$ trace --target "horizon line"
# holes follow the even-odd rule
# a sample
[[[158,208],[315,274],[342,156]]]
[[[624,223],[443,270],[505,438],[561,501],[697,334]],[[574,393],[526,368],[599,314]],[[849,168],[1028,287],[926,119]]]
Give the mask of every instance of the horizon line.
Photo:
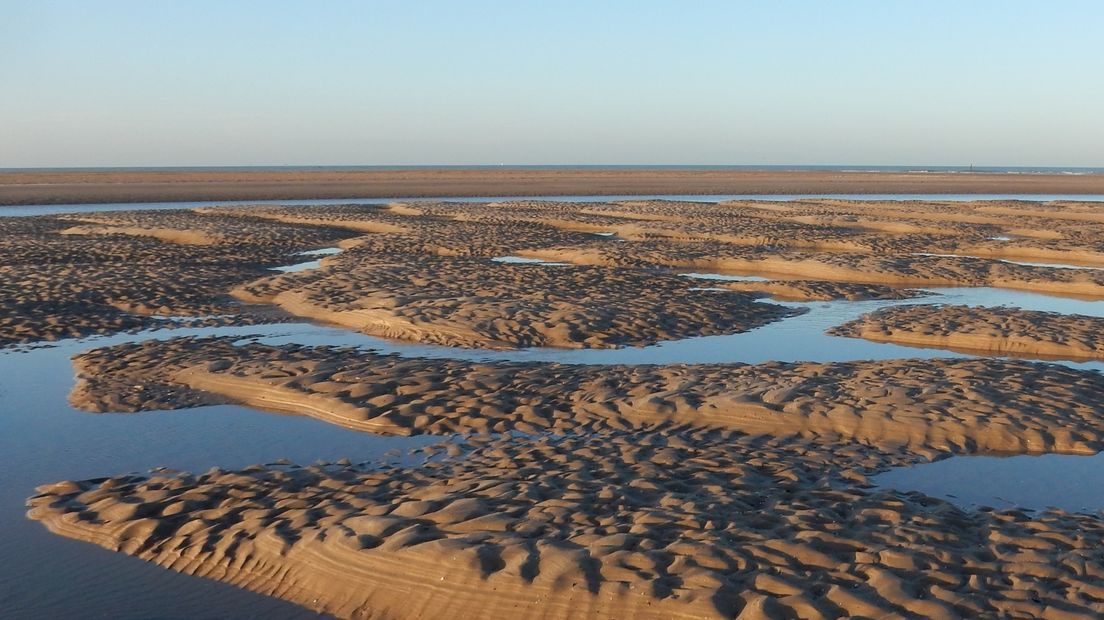
[[[201,164],[145,165],[130,164],[116,165],[76,165],[0,166],[0,172],[46,171],[151,170],[235,169],[298,168],[348,168],[371,169],[376,168],[401,169],[447,168],[451,169],[494,168],[632,168],[640,169],[655,168],[729,168],[758,169],[822,169],[866,171],[877,169],[916,169],[919,173],[930,169],[951,170],[1104,170],[1104,165],[1064,165],[1042,164],[1038,165],[962,164],[745,164],[712,163],[708,164],[664,163],[629,164],[591,163],[548,163],[540,164],[508,163],[422,164],[398,163],[392,164]]]

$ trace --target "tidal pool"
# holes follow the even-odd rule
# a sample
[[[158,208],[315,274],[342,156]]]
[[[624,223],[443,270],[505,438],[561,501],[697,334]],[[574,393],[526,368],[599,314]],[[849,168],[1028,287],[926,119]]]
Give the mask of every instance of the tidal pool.
[[[791,317],[742,333],[681,339],[647,346],[612,349],[577,349],[535,348],[512,350],[467,349],[388,340],[345,330],[303,325],[269,326],[260,340],[270,344],[325,344],[337,346],[361,346],[384,352],[418,357],[497,361],[554,362],[572,364],[655,364],[796,361],[825,362],[911,358],[956,358],[977,356],[934,348],[920,348],[827,335],[825,330],[878,309],[895,305],[939,303],[979,306],[1011,306],[1032,310],[1104,317],[1104,302],[1062,298],[1014,290],[978,287],[974,288],[929,288],[930,296],[900,300],[797,302],[760,301],[805,310],[803,314]],[[1104,370],[1103,362],[1056,361],[1074,368]],[[700,287],[694,294],[732,295],[736,293],[723,289]]]
[[[962,508],[971,510],[986,507],[1001,509],[1016,508],[1034,510],[1056,508],[1070,512],[1096,512],[1104,510],[1104,452],[1092,456],[1049,454],[1044,455],[990,456],[957,456],[934,462],[894,469],[873,477],[872,481],[880,487],[904,491],[915,491],[952,502]]]
[[[320,268],[322,258],[312,260],[273,268],[270,270],[287,273],[291,273]],[[342,248],[333,247],[335,248],[325,248],[300,252],[299,255],[304,256],[317,256],[322,257],[336,255],[343,251]]]
[[[535,258],[530,258],[515,256],[501,256],[490,259],[491,261],[504,264],[525,264],[549,266],[570,266],[569,263],[551,261]]]
[[[161,330],[136,336],[117,336],[123,341],[147,337],[169,338],[188,334],[217,335],[254,335],[257,341],[274,345],[294,344],[312,346],[354,346],[411,357],[484,361],[549,362],[571,364],[660,364],[798,362],[829,362],[913,358],[962,358],[979,356],[936,348],[922,348],[829,335],[825,333],[828,329],[884,307],[913,304],[951,304],[977,306],[1010,306],[1028,310],[1104,317],[1104,302],[1056,297],[1022,291],[983,287],[925,289],[931,294],[911,299],[891,300],[792,302],[761,300],[755,303],[768,303],[804,310],[802,314],[790,317],[741,333],[679,339],[646,346],[603,349],[530,348],[510,350],[494,350],[453,347],[386,339],[340,328],[304,323],[198,329]],[[1082,369],[1104,370],[1104,362],[1051,360],[1045,361]],[[740,294],[722,288],[697,287],[694,294],[725,295]],[[692,274],[701,279],[743,279],[743,276],[714,276],[710,274]]]
[[[680,276],[695,279],[721,281],[761,282],[771,281],[772,279],[764,277],[751,275],[734,275],[710,273],[698,273],[682,273]],[[726,289],[700,289],[703,290],[728,290]]]
[[[223,584],[162,569],[138,559],[51,534],[38,523],[25,519],[24,502],[37,485],[67,479],[84,479],[130,472],[144,473],[158,466],[202,473],[212,467],[235,468],[287,458],[302,464],[348,458],[354,462],[411,462],[406,451],[442,440],[438,437],[382,437],[346,430],[311,418],[267,413],[236,406],[205,407],[176,412],[98,414],[76,411],[67,404],[67,395],[74,382],[70,356],[89,348],[136,340],[154,335],[123,334],[80,341],[68,341],[28,350],[0,351],[0,513],[0,608],[5,619],[62,617],[151,618],[314,618],[318,615],[294,605]],[[156,331],[156,337],[211,333],[210,328]],[[228,332],[249,333],[256,328],[234,328]]]
[[[335,255],[341,253],[344,249],[337,247],[331,247],[327,248],[323,248],[314,250],[309,250],[298,253],[303,256],[322,256]]]

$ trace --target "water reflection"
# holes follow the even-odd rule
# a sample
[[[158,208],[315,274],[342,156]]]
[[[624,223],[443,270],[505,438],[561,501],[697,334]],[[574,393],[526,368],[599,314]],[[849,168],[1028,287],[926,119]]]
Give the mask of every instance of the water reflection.
[[[350,431],[306,417],[274,415],[236,406],[204,407],[177,413],[93,414],[72,410],[66,399],[74,380],[69,356],[91,347],[136,340],[133,333],[79,341],[70,341],[31,350],[0,352],[0,559],[0,615],[6,618],[80,617],[142,618],[163,617],[199,618],[312,618],[318,616],[302,608],[222,584],[172,572],[133,558],[57,536],[24,517],[24,501],[40,483],[144,471],[162,466],[191,471],[205,471],[213,466],[234,468],[286,458],[303,463],[347,457],[354,462],[399,459],[397,455],[440,439],[428,437],[381,437]],[[208,328],[158,331],[156,337],[212,333]]]
[[[255,336],[255,340],[271,345],[353,346],[411,357],[481,361],[552,362],[571,364],[642,364],[799,362],[829,362],[913,358],[961,358],[978,356],[935,348],[921,348],[827,335],[825,330],[879,309],[891,306],[924,303],[940,303],[979,306],[1008,306],[1037,311],[1104,317],[1104,302],[1054,297],[1020,291],[982,287],[928,289],[932,295],[914,299],[816,302],[760,301],[807,310],[803,313],[742,333],[681,339],[647,346],[612,349],[578,349],[534,348],[511,350],[492,350],[451,347],[385,339],[343,329],[304,323],[238,327],[165,330],[144,333],[141,337],[162,339],[185,335]],[[1103,362],[1057,361],[1072,368],[1104,370]],[[735,294],[726,289],[700,287],[697,293],[727,295]],[[89,338],[87,347],[100,340]],[[136,336],[122,336],[122,340],[132,340]]]
[[[491,261],[504,264],[525,264],[549,266],[570,266],[569,263],[550,261],[542,259],[513,256],[501,256],[490,259]]]
[[[286,273],[291,273],[315,269],[321,267],[321,257],[319,259],[288,265],[271,268],[271,270]],[[343,251],[342,248],[332,247],[334,248],[325,248],[301,252],[297,253],[302,256],[318,256],[322,257],[336,255]]]
[[[735,275],[708,273],[682,273],[681,276],[689,278],[697,279],[721,281],[761,282],[771,281],[771,279],[765,277],[750,275]],[[727,290],[725,289],[700,289],[703,290]]]
[[[1072,512],[1096,512],[1104,509],[1104,452],[1091,456],[1067,455],[1025,455],[1006,457],[980,456],[960,456],[915,466],[895,469],[873,477],[873,482],[882,487],[906,491],[917,491],[930,496],[945,499],[965,509],[974,509],[982,507],[1042,510],[1053,507]]]

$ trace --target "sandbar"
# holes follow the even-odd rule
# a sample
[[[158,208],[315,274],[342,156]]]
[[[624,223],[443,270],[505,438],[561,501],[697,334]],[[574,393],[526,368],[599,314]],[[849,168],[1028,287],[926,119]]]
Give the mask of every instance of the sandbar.
[[[29,171],[0,173],[0,204],[53,204],[185,201],[254,200],[459,196],[621,195],[703,194],[839,194],[932,193],[1081,194],[1104,193],[1104,175],[1014,174],[917,172],[835,172],[636,169],[623,170],[579,169],[470,168],[345,171],[271,171],[229,172],[223,171],[71,172]]]

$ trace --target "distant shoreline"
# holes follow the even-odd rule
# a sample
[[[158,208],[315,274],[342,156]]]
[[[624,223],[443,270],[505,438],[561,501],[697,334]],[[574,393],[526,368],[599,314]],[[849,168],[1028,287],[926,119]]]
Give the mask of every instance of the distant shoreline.
[[[753,170],[729,167],[486,167],[430,167],[343,169],[336,168],[239,170],[235,169],[61,171],[35,170],[0,172],[0,205],[258,200],[351,199],[402,197],[471,196],[635,195],[677,194],[696,195],[751,194],[756,195],[823,194],[1104,194],[1104,173],[1030,172],[1012,168],[1002,172],[931,171]]]
[[[810,165],[794,164],[545,164],[445,164],[441,165],[423,164],[405,165],[278,165],[126,166],[0,167],[0,175],[10,173],[91,173],[112,172],[116,173],[145,172],[358,172],[459,170],[538,171],[622,171],[629,170],[768,172],[789,172],[940,173],[1067,174],[1104,174],[1104,166],[983,166],[961,165],[851,165],[825,164]]]

